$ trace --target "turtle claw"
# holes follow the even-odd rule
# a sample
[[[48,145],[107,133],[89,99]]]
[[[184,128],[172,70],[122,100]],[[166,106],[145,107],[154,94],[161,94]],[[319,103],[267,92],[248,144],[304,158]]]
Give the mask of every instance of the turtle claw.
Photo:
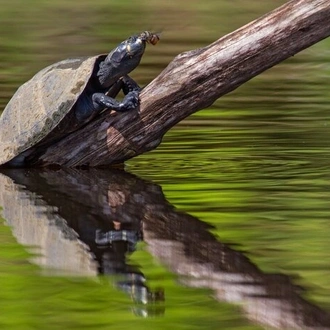
[[[131,110],[136,108],[140,105],[139,92],[137,91],[130,91],[125,97],[122,103],[121,104],[121,111],[126,111]]]
[[[94,93],[93,96],[93,104],[94,110],[95,112],[99,112],[106,108],[112,110],[120,112],[125,112],[134,109],[138,107],[140,103],[139,96],[139,92],[137,91],[130,91],[125,97],[122,102],[119,103],[119,102],[112,98],[108,96],[101,93]]]

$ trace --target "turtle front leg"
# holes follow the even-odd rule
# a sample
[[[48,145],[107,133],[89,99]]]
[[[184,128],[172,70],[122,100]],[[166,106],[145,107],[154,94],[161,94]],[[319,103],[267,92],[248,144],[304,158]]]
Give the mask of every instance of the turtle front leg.
[[[133,79],[127,75],[125,75],[119,80],[122,85],[121,87],[125,96],[122,102],[119,102],[113,98],[104,94],[100,93],[94,93],[92,98],[93,100],[93,105],[96,111],[100,109],[108,108],[119,112],[123,112],[131,110],[139,106],[140,102],[139,97],[139,93],[141,89],[137,83]]]
[[[127,75],[125,75],[122,79],[123,84],[122,89],[124,94],[127,95],[129,92],[134,91],[140,92],[141,90],[141,89],[137,83],[130,77]]]
[[[139,96],[139,92],[137,91],[130,91],[121,102],[119,102],[113,98],[106,95],[102,93],[94,93],[92,97],[94,109],[97,111],[106,108],[117,111],[118,112],[125,112],[134,109],[138,107],[140,103]]]

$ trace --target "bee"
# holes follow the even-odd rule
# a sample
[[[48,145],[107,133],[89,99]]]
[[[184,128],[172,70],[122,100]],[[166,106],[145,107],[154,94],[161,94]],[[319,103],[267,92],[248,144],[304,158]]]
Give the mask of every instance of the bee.
[[[153,44],[151,45],[156,45],[157,43],[160,39],[159,34],[154,33],[147,31],[143,31],[139,36],[141,39],[147,42]]]

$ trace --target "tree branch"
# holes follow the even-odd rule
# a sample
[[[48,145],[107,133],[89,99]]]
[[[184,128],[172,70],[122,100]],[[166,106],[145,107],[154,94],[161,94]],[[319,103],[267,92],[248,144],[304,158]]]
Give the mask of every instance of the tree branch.
[[[205,47],[180,54],[176,57],[160,75],[144,88],[140,96],[141,100],[140,110],[123,114],[105,113],[79,131],[75,132],[49,148],[40,158],[42,165],[57,164],[63,166],[104,166],[122,162],[157,147],[165,133],[177,123],[198,110],[208,107],[219,97],[235,89],[247,81],[269,68],[330,35],[330,0],[292,0],[271,12]]]

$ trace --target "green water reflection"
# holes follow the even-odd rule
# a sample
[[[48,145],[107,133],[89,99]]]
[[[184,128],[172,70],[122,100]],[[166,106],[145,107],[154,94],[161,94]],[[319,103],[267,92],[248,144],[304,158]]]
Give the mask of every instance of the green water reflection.
[[[229,95],[223,97],[210,108],[191,116],[167,133],[159,149],[127,162],[127,170],[162,187],[166,200],[179,210],[213,226],[208,230],[239,253],[243,252],[264,274],[281,274],[290,276],[291,283],[304,287],[298,296],[327,313],[330,311],[329,196],[330,125],[329,52],[330,40],[325,40],[257,77]],[[162,41],[155,47],[149,47],[140,66],[132,76],[142,85],[146,84],[162,70],[175,55],[186,50],[201,47],[283,3],[285,1],[238,1],[179,2],[139,1],[138,5],[123,1],[79,1],[79,5],[66,1],[14,0],[0,4],[0,47],[0,110],[4,107],[17,87],[44,66],[64,58],[106,52],[130,34],[147,29],[162,31]],[[151,289],[164,287],[166,296],[165,311],[161,316],[143,319],[132,312],[135,307],[128,295],[113,287],[113,277],[59,276],[55,270],[53,274],[30,262],[31,256],[16,240],[10,227],[0,226],[0,325],[5,329],[58,329],[62,328],[141,329],[258,329],[263,327],[245,318],[244,306],[215,299],[213,290],[200,284],[195,288],[180,280],[170,266],[148,251],[146,243],[138,243],[137,250],[129,258],[129,263],[138,264]]]
[[[183,328],[195,327],[216,328],[220,325],[229,328],[248,323],[241,318],[242,313],[250,320],[262,325],[278,328],[304,328],[329,325],[330,314],[304,297],[304,290],[295,284],[297,278],[280,273],[277,269],[264,271],[239,250],[241,239],[237,238],[235,248],[222,242],[221,238],[211,233],[216,227],[174,207],[165,197],[160,186],[122,171],[96,170],[67,170],[48,171],[37,169],[15,170],[4,170],[0,176],[0,202],[3,207],[3,215],[19,243],[27,247],[32,255],[30,261],[42,267],[45,282],[50,285],[62,275],[64,279],[60,293],[49,292],[54,312],[63,313],[62,309],[56,305],[57,297],[69,302],[64,307],[87,309],[96,327],[101,322],[111,322],[88,308],[89,304],[80,306],[75,300],[81,293],[81,288],[72,287],[71,280],[83,286],[82,297],[94,295],[96,303],[100,299],[97,287],[110,294],[110,302],[102,300],[103,304],[112,306],[117,311],[121,304],[124,309],[121,317],[110,313],[109,317],[118,322],[118,327],[127,326],[120,321],[129,312],[135,316],[165,320],[161,324],[166,328],[173,322]],[[22,289],[30,298],[43,301],[38,295],[35,280],[40,274],[25,270],[23,277],[33,281],[32,291]],[[77,327],[70,311],[69,321],[62,324]],[[235,312],[232,306],[226,306],[221,302],[229,302],[241,307]],[[168,268],[175,276],[156,263],[155,259]],[[125,293],[132,302],[126,301],[119,291]],[[6,265],[5,272],[14,270]],[[49,289],[40,291],[47,296]],[[209,294],[221,303],[216,304]],[[93,301],[92,308],[100,308]],[[155,260],[151,260],[148,250]],[[285,313],[285,320],[280,316]]]

